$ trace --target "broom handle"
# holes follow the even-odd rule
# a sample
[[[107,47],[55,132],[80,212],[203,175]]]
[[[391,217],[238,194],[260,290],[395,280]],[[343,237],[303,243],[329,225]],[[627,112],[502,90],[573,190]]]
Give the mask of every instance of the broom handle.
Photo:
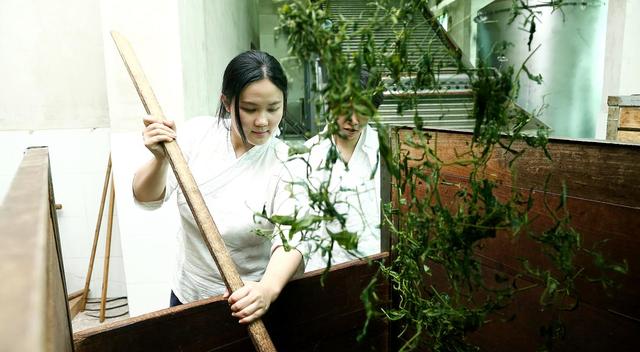
[[[173,141],[164,144],[165,151],[177,180],[182,190],[204,240],[230,293],[235,291],[244,285],[227,250],[218,230],[177,143]],[[129,42],[118,32],[112,31],[111,34],[147,113],[157,119],[166,120],[158,102]],[[274,346],[262,321],[256,320],[248,325],[249,333],[256,350],[261,352],[276,351]]]

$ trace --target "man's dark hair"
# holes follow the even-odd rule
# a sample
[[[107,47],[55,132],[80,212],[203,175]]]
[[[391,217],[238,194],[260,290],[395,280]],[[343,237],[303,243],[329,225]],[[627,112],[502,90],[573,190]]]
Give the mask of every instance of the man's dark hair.
[[[372,88],[376,87],[380,80],[376,75],[372,75],[367,69],[363,68],[360,73],[360,83],[362,88]],[[384,99],[383,92],[378,92],[370,98],[376,109],[381,105]]]

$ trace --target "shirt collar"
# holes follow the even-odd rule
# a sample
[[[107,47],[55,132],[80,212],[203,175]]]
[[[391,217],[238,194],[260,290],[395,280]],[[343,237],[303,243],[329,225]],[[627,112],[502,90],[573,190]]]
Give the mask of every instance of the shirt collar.
[[[374,128],[367,124],[363,129],[360,137],[358,142],[355,147],[354,152],[355,153],[361,149],[365,154],[371,166],[375,166],[378,161],[379,144],[377,132]],[[326,132],[328,127],[326,125],[321,133],[321,134]],[[324,143],[331,143],[327,138]]]
[[[372,167],[378,163],[379,145],[377,131],[367,124],[364,129],[360,138],[361,139],[356,146],[356,149],[361,148],[367,157]]]

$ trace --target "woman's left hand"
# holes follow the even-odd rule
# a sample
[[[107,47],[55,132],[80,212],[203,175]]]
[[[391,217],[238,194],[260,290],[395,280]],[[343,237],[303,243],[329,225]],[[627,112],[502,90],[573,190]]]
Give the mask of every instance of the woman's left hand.
[[[224,298],[228,298],[228,301],[231,306],[232,316],[240,319],[238,323],[246,324],[258,319],[267,312],[271,303],[276,299],[278,294],[268,286],[261,282],[245,281],[244,286],[229,296],[228,292],[224,293]]]

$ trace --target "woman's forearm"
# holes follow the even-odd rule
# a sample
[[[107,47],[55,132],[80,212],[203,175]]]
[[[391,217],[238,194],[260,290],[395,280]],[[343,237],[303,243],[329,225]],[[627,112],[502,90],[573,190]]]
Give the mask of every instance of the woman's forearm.
[[[302,255],[298,250],[292,249],[289,251],[285,251],[284,247],[280,246],[274,250],[262,279],[260,282],[268,288],[272,296],[271,301],[273,302],[278,296],[286,284],[295,276],[302,273],[304,269],[302,262]]]
[[[141,202],[147,202],[160,200],[163,198],[166,185],[166,175],[168,168],[168,160],[164,158],[159,159],[155,157],[140,168],[134,176],[133,183],[133,191],[135,199]]]

